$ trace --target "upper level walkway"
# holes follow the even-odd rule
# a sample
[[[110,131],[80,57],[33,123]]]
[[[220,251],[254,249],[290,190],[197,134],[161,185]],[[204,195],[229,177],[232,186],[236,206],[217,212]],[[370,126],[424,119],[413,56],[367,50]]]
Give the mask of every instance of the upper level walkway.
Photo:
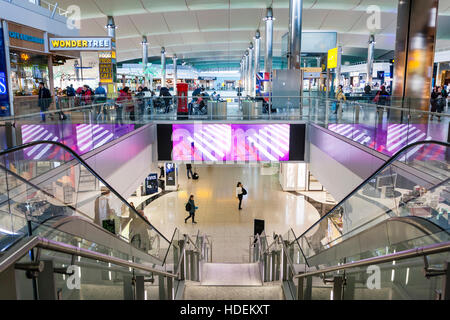
[[[272,97],[272,101],[254,100],[245,98],[233,97],[224,98],[219,100],[194,97],[189,97],[189,114],[178,114],[176,106],[180,99],[173,97],[165,99],[157,97],[140,98],[124,101],[109,100],[103,103],[96,101],[86,104],[77,100],[60,99],[56,105],[49,102],[52,110],[42,113],[38,112],[38,107],[30,108],[28,114],[0,119],[2,123],[12,123],[22,138],[22,144],[40,140],[62,142],[79,154],[87,153],[131,132],[149,123],[159,122],[168,123],[212,123],[292,123],[297,122],[317,124],[341,136],[389,156],[393,155],[403,147],[412,143],[425,140],[448,141],[450,117],[447,108],[441,113],[433,113],[414,109],[414,105],[421,101],[398,101],[392,99],[391,106],[377,105],[364,98],[342,102],[324,97],[303,96],[305,97]],[[51,148],[43,150],[29,150],[27,154],[32,159],[38,160],[56,151]],[[427,150],[434,160],[443,156],[443,149]],[[272,103],[272,108],[267,107]]]

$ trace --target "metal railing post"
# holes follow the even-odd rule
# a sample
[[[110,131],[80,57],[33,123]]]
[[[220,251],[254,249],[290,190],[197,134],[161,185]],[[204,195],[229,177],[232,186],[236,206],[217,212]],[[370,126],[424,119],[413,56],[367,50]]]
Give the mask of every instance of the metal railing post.
[[[173,287],[173,278],[169,277],[165,277],[166,282],[167,284],[166,289],[167,287],[166,294],[167,300],[174,300]]]
[[[135,292],[135,300],[145,300],[145,283],[144,276],[135,276],[134,286]]]
[[[343,296],[344,290],[345,280],[344,276],[340,275],[342,276],[335,276],[333,279],[333,300],[343,300]]]
[[[298,280],[297,285],[298,283],[297,290],[297,300],[304,300],[304,278],[298,278]]]
[[[166,300],[166,290],[165,281],[165,277],[161,275],[158,276],[159,290],[159,300]]]
[[[442,282],[442,300],[450,300],[450,262],[447,261],[444,265],[445,271]]]
[[[55,277],[53,261],[47,260],[48,261],[43,261],[44,265],[44,269],[38,274],[37,278],[38,292],[39,300],[57,300],[56,288],[55,283]]]

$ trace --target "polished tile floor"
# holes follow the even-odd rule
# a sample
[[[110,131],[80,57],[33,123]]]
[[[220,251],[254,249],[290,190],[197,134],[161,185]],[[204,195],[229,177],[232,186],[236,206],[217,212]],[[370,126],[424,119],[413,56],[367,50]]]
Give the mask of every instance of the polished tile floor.
[[[253,233],[254,219],[265,220],[265,230],[267,235],[271,235],[275,232],[284,236],[291,227],[297,236],[301,234],[319,218],[319,214],[316,209],[301,196],[282,191],[278,178],[277,170],[265,169],[258,165],[237,166],[233,165],[209,166],[197,166],[196,170],[200,176],[199,181],[187,180],[185,165],[181,165],[179,169],[179,191],[170,193],[154,201],[147,206],[144,211],[153,225],[170,240],[176,226],[183,233],[196,235],[198,231],[211,237],[213,245],[212,252],[212,261],[220,263],[244,263],[249,261],[249,253],[250,237]],[[196,204],[199,208],[195,217],[198,224],[183,223],[186,216],[185,205],[191,193],[195,196]],[[235,195],[235,189],[238,181],[242,182],[248,193],[243,202],[243,211],[238,211],[238,201]]]

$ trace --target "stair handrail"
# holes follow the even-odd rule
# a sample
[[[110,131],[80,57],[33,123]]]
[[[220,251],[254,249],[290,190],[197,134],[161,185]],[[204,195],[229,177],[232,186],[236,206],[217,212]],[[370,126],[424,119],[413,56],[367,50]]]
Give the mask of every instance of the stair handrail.
[[[355,188],[337,204],[333,208],[314,223],[296,239],[293,240],[290,244],[291,244],[295,241],[300,239],[306,235],[310,231],[319,224],[331,214],[338,208],[340,207],[359,190],[369,181],[375,177],[381,172],[395,161],[396,161],[399,156],[409,149],[410,149],[419,145],[426,144],[435,144],[443,146],[448,148],[450,147],[450,143],[443,142],[434,140],[425,140],[423,141],[419,141],[408,145],[404,147],[400,150],[381,166],[371,175]]]
[[[398,260],[402,260],[436,254],[445,252],[450,251],[450,241],[447,242],[439,243],[417,248],[401,251],[394,253],[389,254],[360,260],[353,262],[333,266],[305,273],[295,275],[292,279],[296,279],[320,275],[325,275],[331,272],[372,265],[386,263]]]
[[[35,141],[28,143],[8,149],[0,151],[0,157],[5,156],[11,153],[17,152],[21,150],[42,144],[51,144],[59,147],[63,149],[73,156],[76,160],[84,166],[88,171],[114,194],[120,200],[128,207],[128,209],[142,219],[143,222],[145,223],[166,241],[170,244],[170,241],[161,233],[148,221],[134,208],[107,182],[99,175],[87,164],[85,160],[80,157],[76,152],[64,144],[56,141]]]
[[[22,245],[16,250],[12,250],[8,255],[8,251],[5,256],[0,257],[0,274],[14,264],[31,250],[35,248],[39,248],[62,253],[85,258],[109,263],[128,268],[136,269],[166,277],[176,278],[176,275],[171,273],[156,269],[151,267],[104,254],[86,249],[48,239],[38,236],[33,236],[26,243]]]

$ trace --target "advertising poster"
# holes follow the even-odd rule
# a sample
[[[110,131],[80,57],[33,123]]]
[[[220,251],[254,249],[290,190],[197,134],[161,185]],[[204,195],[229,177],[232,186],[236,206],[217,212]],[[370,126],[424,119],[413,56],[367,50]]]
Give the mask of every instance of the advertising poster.
[[[172,186],[172,187],[176,185],[176,179],[175,164],[173,163],[167,163],[165,164],[166,182],[166,187],[169,186],[169,187]]]
[[[0,116],[10,116],[10,105],[8,87],[7,70],[6,61],[5,44],[3,34],[3,30],[0,26]]]
[[[158,176],[155,172],[154,174],[150,174],[146,179],[145,183],[146,195],[150,195],[154,194],[158,192]]]

